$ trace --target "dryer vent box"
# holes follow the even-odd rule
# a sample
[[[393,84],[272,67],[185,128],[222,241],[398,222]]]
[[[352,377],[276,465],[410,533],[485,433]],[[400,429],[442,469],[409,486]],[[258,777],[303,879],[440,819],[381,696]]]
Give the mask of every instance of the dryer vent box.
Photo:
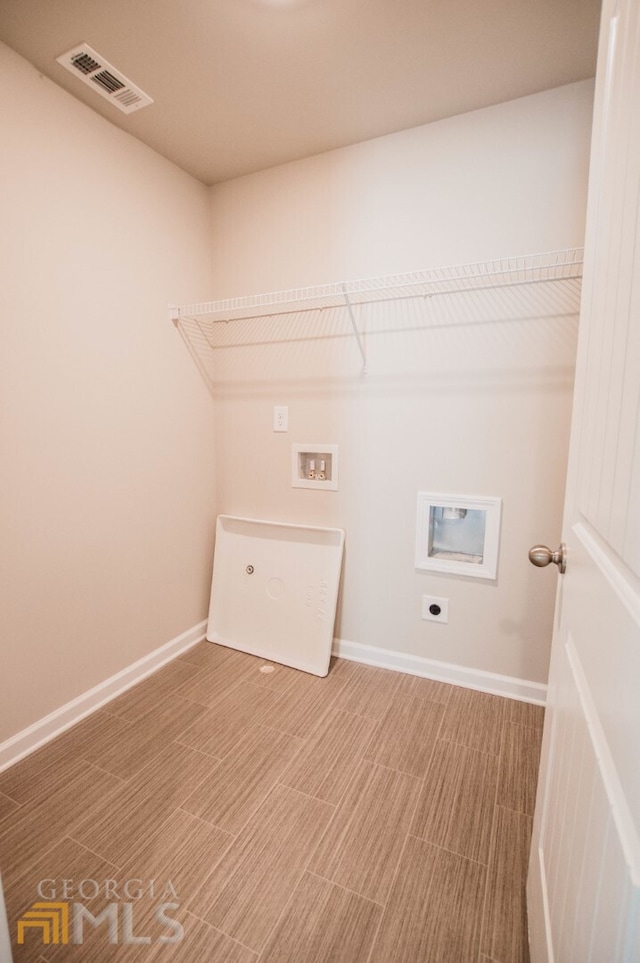
[[[496,579],[497,573],[501,509],[501,499],[496,497],[466,496],[419,492],[418,501],[415,565],[417,569],[489,579]]]

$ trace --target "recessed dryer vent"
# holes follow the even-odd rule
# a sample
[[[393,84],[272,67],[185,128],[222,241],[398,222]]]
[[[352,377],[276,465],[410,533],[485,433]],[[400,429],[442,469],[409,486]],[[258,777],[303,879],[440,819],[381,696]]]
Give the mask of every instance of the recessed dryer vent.
[[[420,492],[418,498],[415,568],[495,580],[497,574],[501,505],[501,498],[450,495]]]
[[[58,62],[80,80],[111,103],[121,111],[128,114],[153,103],[153,99],[134,84],[89,45],[84,43],[55,58]]]

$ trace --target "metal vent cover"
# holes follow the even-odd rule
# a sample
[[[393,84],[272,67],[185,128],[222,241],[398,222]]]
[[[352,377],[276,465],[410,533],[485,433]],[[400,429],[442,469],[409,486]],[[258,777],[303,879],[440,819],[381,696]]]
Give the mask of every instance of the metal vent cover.
[[[91,47],[84,43],[55,58],[58,62],[80,80],[110,102],[121,111],[128,114],[153,103],[153,99],[146,94]]]

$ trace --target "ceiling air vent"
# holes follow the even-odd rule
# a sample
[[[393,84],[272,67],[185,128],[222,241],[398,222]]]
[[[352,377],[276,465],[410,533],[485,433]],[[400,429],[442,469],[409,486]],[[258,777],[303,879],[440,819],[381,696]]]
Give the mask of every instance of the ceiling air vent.
[[[59,63],[90,87],[124,113],[131,113],[143,107],[153,103],[152,99],[114,67],[110,63],[87,44],[83,44],[55,58]]]

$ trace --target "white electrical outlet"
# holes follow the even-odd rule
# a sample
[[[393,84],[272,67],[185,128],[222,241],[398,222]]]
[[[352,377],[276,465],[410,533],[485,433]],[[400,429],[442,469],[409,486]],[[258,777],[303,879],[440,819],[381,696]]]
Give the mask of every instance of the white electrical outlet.
[[[448,610],[449,600],[446,598],[434,597],[422,595],[422,612],[421,619],[426,620],[444,623],[448,623]]]
[[[273,432],[288,432],[288,406],[274,406],[273,413]]]

